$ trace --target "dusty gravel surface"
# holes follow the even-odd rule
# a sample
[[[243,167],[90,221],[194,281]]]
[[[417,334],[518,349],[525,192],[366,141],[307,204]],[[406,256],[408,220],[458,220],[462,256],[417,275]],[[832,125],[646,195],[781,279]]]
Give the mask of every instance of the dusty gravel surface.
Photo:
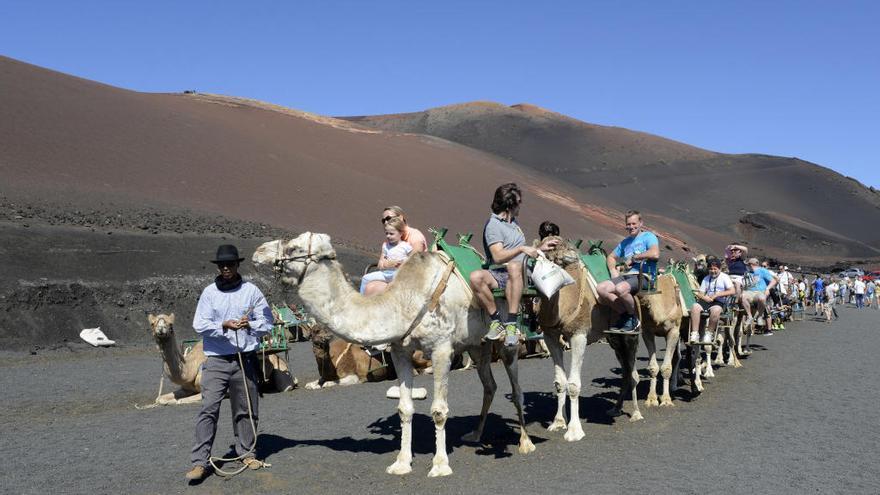
[[[465,444],[459,438],[476,424],[481,390],[475,372],[452,373],[448,439],[453,476],[442,479],[427,479],[434,442],[428,402],[417,402],[413,473],[402,478],[384,474],[384,467],[392,462],[398,447],[399,424],[393,401],[383,398],[388,382],[317,391],[298,390],[262,398],[259,453],[273,467],[244,474],[227,482],[213,475],[197,486],[188,486],[181,475],[187,469],[196,405],[136,411],[132,404],[150,401],[156,390],[160,363],[157,353],[147,345],[97,350],[76,344],[36,355],[4,351],[0,374],[5,397],[0,419],[7,458],[1,467],[4,493],[327,493],[504,493],[573,492],[610,493],[870,493],[880,484],[876,398],[872,391],[876,351],[880,346],[880,312],[841,309],[841,319],[830,325],[812,321],[789,323],[788,330],[755,338],[756,351],[742,369],[721,368],[703,395],[692,401],[677,399],[673,409],[645,410],[645,421],[634,424],[605,416],[617,383],[614,357],[606,345],[589,347],[580,402],[587,438],[577,443],[565,443],[561,433],[544,430],[554,411],[550,360],[523,360],[521,377],[526,394],[527,420],[538,451],[525,457],[517,453],[513,408],[503,395],[510,390],[500,366],[494,368],[500,387],[483,445]],[[293,368],[301,383],[317,376],[307,343],[298,343],[291,354]],[[221,453],[232,443],[228,411],[224,406],[214,453]],[[419,385],[428,385],[431,377],[418,377]]]

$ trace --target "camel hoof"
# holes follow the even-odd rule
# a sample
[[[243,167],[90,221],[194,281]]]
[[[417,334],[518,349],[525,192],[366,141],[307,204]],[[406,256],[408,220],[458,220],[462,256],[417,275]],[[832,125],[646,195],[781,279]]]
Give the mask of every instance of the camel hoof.
[[[396,475],[402,475],[409,474],[412,470],[410,463],[404,463],[397,461],[386,468],[386,473]]]
[[[606,414],[610,417],[618,417],[623,414],[623,410],[618,408],[614,407],[606,411]]]
[[[547,431],[553,432],[554,431],[558,431],[566,429],[566,421],[562,418],[557,418],[547,427]]]
[[[310,390],[317,390],[321,388],[321,386],[318,380],[314,380],[316,381],[308,382],[304,387],[305,389]]]
[[[475,443],[479,443],[480,441],[481,436],[481,432],[476,431],[472,431],[472,432],[465,434],[462,438],[463,441],[468,442]]]
[[[640,421],[644,419],[640,411],[636,410],[630,416],[629,422],[635,422]]]
[[[674,407],[674,404],[670,396],[665,396],[661,398],[659,406],[663,407]]]
[[[656,396],[649,396],[645,401],[645,406],[648,407],[652,407],[660,405]]]
[[[518,450],[520,454],[528,454],[535,451],[536,448],[530,438],[526,437],[520,441]]]
[[[569,428],[564,437],[565,441],[572,442],[579,441],[584,438],[585,434],[581,428]]]
[[[443,465],[434,465],[428,474],[428,477],[435,477],[448,476],[452,474],[452,471],[448,464]]]

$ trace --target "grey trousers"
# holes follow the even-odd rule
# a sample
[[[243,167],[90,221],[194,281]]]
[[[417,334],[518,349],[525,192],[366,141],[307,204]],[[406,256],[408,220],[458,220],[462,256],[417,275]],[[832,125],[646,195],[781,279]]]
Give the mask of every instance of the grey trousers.
[[[208,466],[208,461],[215,436],[221,403],[227,391],[229,392],[236,452],[238,456],[245,454],[254,444],[254,434],[248,415],[247,399],[237,354],[229,356],[209,356],[205,362],[201,380],[202,406],[196,418],[195,433],[195,441],[192,451],[191,460],[193,465]],[[258,407],[257,370],[253,359],[243,356],[255,428],[258,427]]]

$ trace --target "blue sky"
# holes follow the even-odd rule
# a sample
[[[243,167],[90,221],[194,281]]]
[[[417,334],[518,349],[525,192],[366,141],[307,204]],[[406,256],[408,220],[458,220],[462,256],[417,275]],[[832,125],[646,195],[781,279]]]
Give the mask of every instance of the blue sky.
[[[736,153],[752,152],[797,157],[829,167],[880,189],[877,145],[880,129],[880,1],[715,1],[439,2],[325,1],[301,2],[103,1],[53,2],[0,0],[0,54],[104,83],[140,91],[169,92],[187,89],[249,97],[326,115],[355,115],[404,112],[474,100],[536,104],[589,122],[641,130],[716,151]]]

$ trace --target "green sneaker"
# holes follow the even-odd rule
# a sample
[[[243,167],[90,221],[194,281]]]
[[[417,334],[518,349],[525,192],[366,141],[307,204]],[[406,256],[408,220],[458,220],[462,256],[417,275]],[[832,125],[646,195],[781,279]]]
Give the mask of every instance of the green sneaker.
[[[504,325],[498,320],[492,320],[489,326],[489,330],[483,339],[489,341],[494,341],[499,340],[502,336],[504,332]]]
[[[519,340],[518,329],[516,323],[507,323],[504,327],[505,333],[505,337],[504,346],[515,346],[519,344]]]

